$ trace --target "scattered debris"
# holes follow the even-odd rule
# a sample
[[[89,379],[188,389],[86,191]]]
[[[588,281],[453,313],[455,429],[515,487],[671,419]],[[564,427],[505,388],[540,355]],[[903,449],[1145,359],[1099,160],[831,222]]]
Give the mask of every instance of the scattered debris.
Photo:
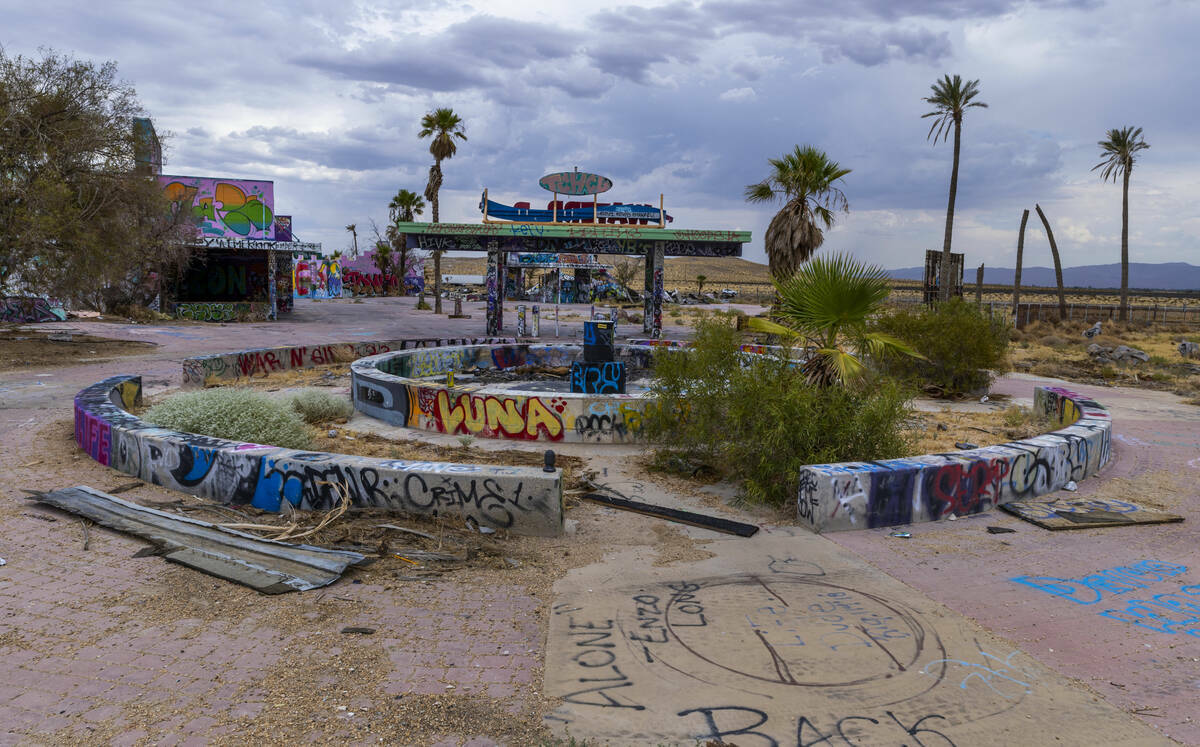
[[[988,525],[986,529],[988,533],[992,534],[1015,533],[1016,530],[1011,528],[993,525]]]
[[[146,484],[140,481],[136,481],[134,482],[126,483],[105,491],[111,495],[115,495],[138,488]]]
[[[47,522],[58,522],[58,519],[54,517],[39,513],[27,512],[22,514],[24,516],[36,519]]]
[[[1074,492],[1078,490],[1078,484],[1074,481],[1070,481],[1065,485],[1063,486],[1062,490],[1070,492]]]
[[[365,559],[361,554],[272,541],[209,523],[171,514],[134,504],[85,486],[76,486],[47,493],[27,491],[33,499],[92,520],[104,526],[141,537],[152,543],[163,558],[270,594],[317,588],[334,582],[349,565],[362,563]]]
[[[5,566],[7,563],[5,559],[1,558],[0,559],[0,566]]]
[[[1184,517],[1149,509],[1127,501],[1115,500],[1060,500],[1046,502],[1018,501],[1001,504],[1001,509],[1024,520],[1046,529],[1055,531],[1072,529],[1182,522]]]
[[[978,448],[978,445],[968,442],[956,442],[955,445],[956,448],[962,450],[972,450]]]
[[[376,528],[388,529],[418,536],[435,541],[439,541],[439,538],[431,534],[417,530],[407,528],[391,524],[377,524]]]
[[[744,537],[751,537],[760,530],[757,526],[682,510],[658,506],[620,498],[616,498],[596,493],[582,494],[581,499],[586,500],[610,507],[651,516],[728,534]]]
[[[902,538],[906,539],[911,538],[911,533],[907,532],[892,532],[887,536],[897,538]]]
[[[77,518],[82,529],[83,539],[83,550],[88,552],[90,544],[90,536],[89,527],[92,522],[85,518],[81,517],[77,517]]]
[[[1186,359],[1195,358],[1200,358],[1200,344],[1193,342],[1183,341],[1179,343],[1178,348],[1180,355]]]
[[[341,634],[355,634],[370,635],[375,633],[377,629],[366,627],[348,626],[341,629]]]
[[[1092,327],[1084,331],[1082,335],[1086,338],[1091,339],[1100,335],[1102,331],[1102,325],[1100,321],[1097,321]]]

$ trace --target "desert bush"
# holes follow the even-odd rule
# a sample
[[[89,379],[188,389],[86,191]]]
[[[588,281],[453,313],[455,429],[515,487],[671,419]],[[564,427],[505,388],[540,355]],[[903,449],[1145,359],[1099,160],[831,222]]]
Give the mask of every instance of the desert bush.
[[[875,324],[879,330],[906,341],[924,355],[926,360],[897,357],[881,362],[883,369],[893,375],[913,382],[927,389],[935,389],[946,395],[966,393],[989,385],[993,375],[1008,370],[1007,355],[1010,331],[1005,321],[991,317],[961,299],[953,299],[930,308],[895,311],[879,318]]]
[[[176,394],[153,406],[144,414],[143,420],[161,427],[227,439],[299,449],[311,448],[311,438],[304,423],[288,402],[272,399],[262,394],[243,389],[217,388],[198,392]]]
[[[336,397],[326,392],[316,389],[306,389],[292,397],[290,401],[293,409],[307,424],[314,424],[331,421],[345,421],[354,415],[354,406],[349,400]]]
[[[782,506],[795,501],[799,469],[806,464],[901,457],[907,444],[902,424],[909,415],[909,392],[898,383],[878,376],[863,387],[820,386],[807,383],[800,371],[785,357],[749,356],[738,353],[739,334],[722,319],[700,320],[692,345],[688,349],[658,351],[653,364],[655,379],[650,391],[655,404],[647,410],[644,435],[657,444],[654,460],[661,466],[684,464],[708,468],[719,476],[740,481],[742,496],[751,502]]]

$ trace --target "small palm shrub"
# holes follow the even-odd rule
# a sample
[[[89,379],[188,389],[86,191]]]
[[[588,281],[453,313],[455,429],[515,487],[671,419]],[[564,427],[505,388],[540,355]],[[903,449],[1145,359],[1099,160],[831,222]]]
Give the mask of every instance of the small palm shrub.
[[[748,356],[738,352],[738,331],[716,320],[701,320],[690,348],[658,351],[654,360],[653,402],[644,421],[644,435],[657,444],[655,460],[660,466],[686,464],[704,466],[719,476],[741,482],[742,497],[751,502],[782,506],[795,502],[800,468],[806,464],[902,457],[907,447],[902,423],[909,415],[909,392],[897,383],[877,376],[867,386],[830,386],[812,382],[786,357]]]
[[[176,394],[153,406],[142,416],[145,421],[166,428],[226,439],[298,449],[311,448],[311,437],[299,415],[288,402],[273,399],[250,390],[230,388],[216,388],[197,392]]]
[[[291,398],[291,406],[307,424],[315,424],[331,421],[345,421],[354,415],[353,405],[349,400],[333,396],[327,392],[316,389],[306,389]]]
[[[880,362],[883,369],[893,375],[910,381],[922,387],[948,395],[960,394],[987,387],[995,374],[1009,370],[1007,357],[1010,330],[1005,320],[992,317],[964,300],[956,298],[929,308],[897,310],[879,318],[874,325],[878,330],[907,342],[924,356],[925,360],[909,357],[894,357]]]

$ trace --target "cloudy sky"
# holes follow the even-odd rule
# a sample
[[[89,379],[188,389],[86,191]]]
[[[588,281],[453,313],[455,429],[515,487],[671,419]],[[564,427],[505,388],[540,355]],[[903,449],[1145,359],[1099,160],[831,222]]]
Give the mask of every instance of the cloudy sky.
[[[544,173],[578,167],[613,179],[612,200],[655,202],[662,191],[679,228],[745,229],[754,233],[745,257],[765,262],[761,237],[774,210],[744,203],[743,188],[767,175],[767,161],[800,144],[816,145],[853,172],[843,182],[850,206],[824,245],[893,267],[920,265],[926,248],[941,248],[952,145],[926,140],[929,84],[946,72],[979,79],[986,108],[971,110],[965,122],[954,247],[967,253],[967,265],[1013,266],[1020,211],[1039,202],[1050,217],[1066,266],[1119,261],[1120,189],[1089,170],[1101,159],[1096,144],[1110,127],[1141,125],[1151,146],[1134,170],[1131,200],[1131,257],[1136,261],[1193,261],[1200,233],[1196,91],[1200,91],[1200,4],[1190,0],[848,0],[712,0],[630,3],[492,2],[209,2],[189,6],[159,2],[42,2],[5,7],[0,42],[8,54],[36,54],[40,45],[88,58],[116,60],[167,140],[167,173],[273,179],[278,212],[293,214],[298,237],[323,243],[327,252],[349,245],[346,223],[385,222],[387,201],[401,187],[421,192],[431,157],[417,134],[421,114],[449,105],[465,119],[469,139],[445,168],[441,220],[478,222],[478,198],[485,185],[500,202],[547,200],[536,181]],[[1049,264],[1048,246],[1039,229],[1027,235],[1028,264]]]

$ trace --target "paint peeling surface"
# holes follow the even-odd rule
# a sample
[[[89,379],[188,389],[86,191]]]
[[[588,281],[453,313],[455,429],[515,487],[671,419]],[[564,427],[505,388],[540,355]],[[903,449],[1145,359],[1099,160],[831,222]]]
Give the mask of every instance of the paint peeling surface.
[[[476,437],[557,442],[623,443],[640,441],[645,410],[654,404],[643,390],[627,394],[591,394],[570,392],[566,381],[561,391],[540,391],[529,385],[472,384],[461,375],[451,387],[443,374],[478,369],[504,369],[521,366],[568,367],[583,359],[584,345],[541,345],[516,343],[456,346],[382,354],[361,359],[351,366],[353,399],[357,410],[391,424],[447,434],[464,434]],[[615,346],[619,361],[631,368],[648,368],[651,351],[644,347]],[[611,381],[594,381],[597,389],[615,391],[623,385],[615,378]]]
[[[264,510],[279,511],[285,501],[302,510],[329,510],[340,500],[333,483],[344,485],[354,506],[386,508],[422,515],[453,515],[472,518],[481,525],[527,535],[556,536],[562,528],[561,470],[549,473],[533,468],[377,459],[319,452],[308,452],[233,441],[153,427],[125,410],[141,401],[141,377],[117,375],[80,391],[74,401],[76,443],[97,462],[151,483],[224,503],[249,504]]]
[[[1162,740],[1118,709],[1099,700],[1023,652],[836,549],[816,535],[759,535],[750,540],[720,540],[718,557],[674,569],[653,568],[641,558],[614,555],[597,565],[573,571],[555,586],[560,594],[551,609],[544,691],[563,700],[545,721],[559,735],[611,744],[874,745],[1159,744]]]
[[[1007,444],[949,453],[879,461],[813,465],[800,470],[797,502],[799,522],[819,532],[871,528],[941,520],[984,512],[1006,502],[1036,498],[1062,489],[1070,481],[1078,482],[1096,474],[1110,459],[1111,419],[1106,409],[1094,400],[1059,387],[1036,387],[1035,408],[1064,428],[1044,435]]]

